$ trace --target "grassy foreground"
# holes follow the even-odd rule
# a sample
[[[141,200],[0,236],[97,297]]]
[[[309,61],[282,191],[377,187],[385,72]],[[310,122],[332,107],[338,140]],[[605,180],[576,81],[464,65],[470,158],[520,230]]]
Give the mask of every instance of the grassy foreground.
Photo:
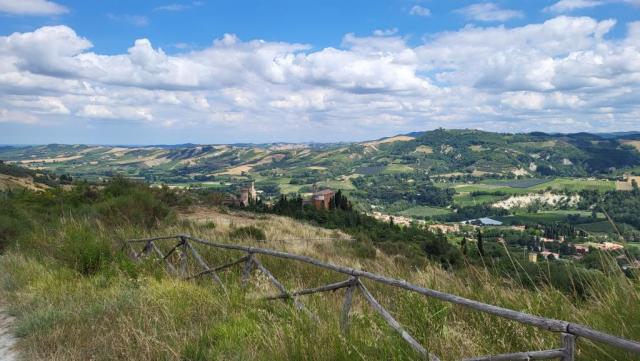
[[[263,360],[286,359],[296,360],[417,359],[417,355],[364,304],[362,297],[356,297],[350,332],[346,337],[339,332],[338,319],[344,290],[302,299],[321,320],[318,325],[287,302],[259,300],[259,296],[275,293],[264,277],[256,273],[246,291],[239,286],[239,268],[222,274],[228,289],[227,295],[207,280],[192,282],[176,280],[164,274],[160,265],[152,261],[134,264],[118,253],[118,239],[146,235],[133,228],[107,228],[86,220],[66,219],[55,229],[36,230],[23,247],[35,249],[34,242],[51,253],[22,252],[20,243],[0,257],[0,297],[8,303],[8,309],[18,319],[16,332],[26,359],[43,360]],[[238,239],[233,242],[285,250],[405,279],[418,284],[523,311],[583,323],[599,329],[636,339],[640,338],[640,287],[623,277],[612,275],[609,284],[599,284],[590,298],[580,301],[550,288],[526,291],[515,282],[496,281],[486,270],[471,268],[455,275],[434,265],[415,270],[404,267],[402,260],[379,253],[362,259],[362,250],[348,242],[321,241],[301,242],[291,239],[336,236],[334,232],[316,228],[279,217],[251,217],[200,209],[183,215],[178,221],[155,230],[155,234],[189,233],[196,236],[224,241],[241,226],[253,225],[264,230],[267,240]],[[445,360],[483,354],[551,348],[559,343],[555,335],[409,293],[367,283],[374,294],[420,342]],[[262,257],[264,264],[290,288],[308,287],[341,280],[345,277],[300,264]],[[109,245],[109,260],[91,272],[85,272],[76,265],[47,255],[66,249],[77,240]],[[631,360],[633,356],[580,340],[578,360]],[[211,264],[238,258],[239,254],[223,251],[202,250]]]

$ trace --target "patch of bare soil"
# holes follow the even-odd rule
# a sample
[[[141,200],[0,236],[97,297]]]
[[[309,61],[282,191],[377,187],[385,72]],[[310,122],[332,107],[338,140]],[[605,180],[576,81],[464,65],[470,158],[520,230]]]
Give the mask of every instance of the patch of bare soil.
[[[13,322],[13,318],[7,314],[4,310],[0,308],[0,361],[14,361],[18,360],[17,352],[15,350],[15,346],[16,340],[11,330]]]

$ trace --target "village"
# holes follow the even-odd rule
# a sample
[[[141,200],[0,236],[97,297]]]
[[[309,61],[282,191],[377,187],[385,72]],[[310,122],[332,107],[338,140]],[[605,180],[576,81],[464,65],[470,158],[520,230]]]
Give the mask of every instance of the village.
[[[564,235],[545,234],[545,227],[533,227],[529,225],[505,225],[501,221],[488,217],[483,217],[457,222],[435,222],[403,216],[385,214],[376,209],[368,214],[379,221],[396,225],[400,227],[421,227],[435,233],[443,234],[453,243],[459,243],[461,239],[472,242],[476,242],[478,233],[484,234],[485,241],[493,242],[525,251],[529,262],[536,263],[542,260],[549,261],[578,261],[594,250],[612,253],[622,261],[625,256],[623,252],[625,247],[623,243],[610,240],[608,236],[598,237],[593,237],[583,234],[570,239]],[[255,188],[255,181],[238,188],[237,194],[228,196],[227,204],[239,207],[248,207],[258,202],[267,201],[261,199],[262,192]],[[318,210],[329,210],[332,200],[337,192],[329,188],[319,189],[314,186],[313,192],[304,195],[301,205],[313,207]],[[624,268],[640,269],[640,261],[635,261],[624,265]]]

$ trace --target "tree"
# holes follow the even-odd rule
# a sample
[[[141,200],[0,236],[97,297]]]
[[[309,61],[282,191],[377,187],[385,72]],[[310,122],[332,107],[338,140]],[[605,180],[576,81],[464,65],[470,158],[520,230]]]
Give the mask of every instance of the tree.
[[[464,236],[461,242],[461,250],[462,254],[466,256],[467,254],[467,240]]]
[[[483,256],[485,255],[484,246],[484,244],[482,232],[480,228],[477,228],[477,244],[480,255]]]

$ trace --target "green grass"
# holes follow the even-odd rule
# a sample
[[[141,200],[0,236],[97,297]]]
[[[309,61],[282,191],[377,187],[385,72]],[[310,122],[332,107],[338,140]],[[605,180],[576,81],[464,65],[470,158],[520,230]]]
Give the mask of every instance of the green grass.
[[[549,187],[555,190],[563,190],[571,192],[577,192],[583,190],[595,190],[602,191],[615,190],[615,182],[607,180],[590,180],[584,179],[562,178],[558,178],[548,182],[529,188],[535,191],[536,190],[543,190]]]
[[[419,360],[419,356],[356,294],[348,335],[340,334],[339,318],[344,291],[302,297],[301,301],[320,319],[318,324],[290,303],[261,301],[259,297],[277,292],[260,273],[253,273],[247,290],[240,286],[240,266],[220,274],[227,289],[226,294],[208,280],[192,282],[175,279],[165,274],[158,262],[148,261],[137,264],[118,261],[92,275],[83,275],[47,256],[28,256],[15,250],[0,257],[0,294],[8,303],[10,312],[17,318],[16,325],[25,358],[35,360],[110,360],[114,359],[157,360],[386,360]],[[614,277],[599,285],[594,297],[577,303],[553,288],[525,289],[512,282],[501,285],[486,269],[472,268],[455,273],[447,272],[437,266],[427,266],[418,272],[388,257],[358,258],[347,243],[315,243],[296,251],[335,263],[358,262],[361,268],[470,298],[538,315],[587,324],[598,329],[635,339],[640,336],[640,331],[630,326],[640,323],[640,287],[624,277]],[[477,355],[549,348],[557,345],[558,335],[411,293],[365,281],[372,293],[417,340],[444,360],[454,360]],[[338,281],[344,277],[303,264],[260,256],[260,260],[291,290]],[[630,356],[610,348],[578,341],[580,360],[593,361],[606,359],[631,360]],[[203,238],[213,238],[227,231],[216,229],[201,229],[185,224],[182,229],[171,227],[156,230],[157,234],[178,233],[194,233]],[[236,252],[209,251],[196,245],[210,264],[220,264],[238,257]],[[261,247],[282,248],[290,245],[267,240],[260,243]],[[96,238],[107,239],[112,235],[109,229],[96,229]],[[119,230],[117,238],[134,236],[135,229]],[[50,234],[53,240],[67,233],[65,226]],[[269,229],[279,224],[261,221],[262,227]],[[165,253],[173,243],[158,242]],[[191,272],[196,271],[195,264],[188,263]],[[268,233],[270,240],[276,235]]]
[[[587,223],[578,225],[577,227],[583,230],[588,232],[599,233],[610,233],[615,234],[616,232],[612,225],[607,221],[598,221],[600,222]],[[636,230],[633,226],[623,223],[616,223],[616,225],[621,232],[628,230]]]
[[[60,216],[55,196],[21,193],[15,201],[15,212],[4,206],[0,211],[30,224],[15,231],[0,258],[0,300],[15,318],[20,350],[27,360],[250,360],[416,360],[421,358],[357,294],[350,317],[351,325],[348,335],[340,333],[339,318],[345,290],[299,298],[320,320],[316,322],[287,301],[266,302],[260,298],[278,293],[261,273],[254,272],[246,289],[241,286],[241,266],[220,273],[226,292],[207,279],[188,281],[167,275],[160,260],[148,259],[133,263],[122,250],[122,240],[157,235],[190,234],[198,238],[237,243],[305,255],[327,262],[366,270],[444,292],[540,316],[580,323],[603,331],[633,339],[640,339],[640,281],[617,272],[597,275],[598,282],[584,283],[589,290],[585,297],[548,286],[524,287],[519,279],[497,277],[490,261],[484,267],[471,264],[459,269],[445,270],[440,263],[425,262],[418,267],[402,255],[390,256],[373,248],[372,243],[325,240],[346,236],[339,231],[319,228],[284,217],[211,209],[178,209],[183,213],[164,215],[164,208],[152,213],[134,192],[168,198],[157,190],[144,190],[132,184],[116,182],[102,190],[112,196],[106,200],[130,200],[126,202],[94,202],[90,192],[67,193],[66,205],[88,199]],[[481,355],[552,348],[558,345],[558,335],[412,293],[363,280],[377,299],[422,345],[447,361]],[[290,290],[316,286],[346,279],[345,275],[328,272],[306,264],[259,255],[258,259]],[[632,360],[632,356],[618,350],[578,340],[578,354],[581,361]],[[209,249],[195,245],[209,265],[220,265],[243,256],[239,251]],[[156,242],[163,253],[169,251],[177,240]],[[200,270],[192,258],[185,264],[189,275]],[[560,217],[564,214],[542,213],[535,216]],[[166,259],[178,265],[178,254]],[[149,218],[135,221],[134,214]]]
[[[549,210],[547,211],[541,211],[537,213],[518,213],[513,215],[498,217],[496,219],[509,223],[547,223],[545,224],[554,223],[563,223],[567,221],[567,216],[572,215],[579,215],[585,218],[591,218],[592,213],[587,211],[573,210]],[[603,220],[605,216],[601,213],[598,213],[596,220]],[[575,226],[581,228],[586,224],[580,224]],[[601,221],[596,223],[602,223]]]
[[[303,188],[303,185],[297,184],[289,184],[289,183],[292,178],[288,177],[284,177],[280,178],[274,178],[276,179],[265,178],[267,179],[276,181],[279,185],[280,191],[282,194],[297,193],[302,186]]]
[[[327,187],[336,190],[354,190],[355,188],[350,179],[347,179],[343,180],[328,180],[320,182],[317,184],[321,187]]]
[[[552,180],[544,178],[520,178],[522,179],[504,180],[490,180],[484,181],[489,184],[514,188],[530,188],[545,184]]]
[[[443,215],[451,213],[451,210],[444,208],[433,207],[423,206],[416,206],[399,212],[400,215],[412,217],[430,217],[439,215]]]
[[[582,217],[589,217],[593,216],[591,211],[576,210],[568,209],[570,210],[544,210],[539,212],[539,213],[546,214],[554,214],[567,216],[568,215],[573,215],[577,214],[581,216]],[[596,215],[597,219],[603,219],[605,218],[603,213],[599,212],[598,211]]]
[[[556,190],[563,190],[571,192],[576,192],[582,190],[597,190],[602,191],[615,190],[615,182],[607,180],[594,180],[567,178],[557,178],[552,180],[541,182],[543,180],[534,180],[524,179],[521,181],[488,180],[475,184],[448,184],[456,189],[459,193],[479,191],[484,191],[495,192],[499,191],[509,194],[522,194],[540,191],[549,188]],[[531,186],[525,186],[529,183],[535,184]],[[510,184],[519,185],[516,187],[510,186]],[[446,187],[447,183],[440,185]]]
[[[386,167],[382,173],[385,174],[406,173],[410,173],[414,171],[415,170],[411,167],[407,165],[401,164],[391,164]]]
[[[454,195],[454,203],[459,206],[463,207],[489,203],[493,203],[505,198],[505,196],[493,195],[485,195],[473,196],[467,192],[463,194],[458,194]]]

